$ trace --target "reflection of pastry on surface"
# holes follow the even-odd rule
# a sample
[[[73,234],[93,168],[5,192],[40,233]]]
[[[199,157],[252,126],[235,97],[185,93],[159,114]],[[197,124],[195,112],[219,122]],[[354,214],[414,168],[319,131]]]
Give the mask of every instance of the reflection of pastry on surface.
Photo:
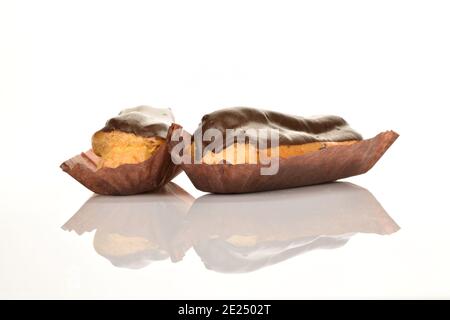
[[[154,193],[130,196],[126,197],[96,196],[91,197],[69,221],[62,228],[69,231],[73,230],[80,234],[90,231],[95,230],[94,245],[96,252],[109,260],[114,266],[130,268],[141,268],[154,261],[170,258],[174,262],[181,260],[185,252],[192,246],[186,238],[175,240],[175,236],[181,228],[185,220],[185,216],[193,202],[193,197],[174,183],[168,183],[158,191]]]
[[[327,236],[312,238],[307,238],[302,241],[292,241],[268,243],[256,243],[252,245],[244,246],[242,244],[237,246],[221,239],[213,239],[207,242],[201,241],[194,246],[195,250],[202,260],[207,269],[224,273],[243,273],[255,271],[262,268],[285,261],[296,256],[318,249],[335,249],[344,246],[348,241],[352,235],[344,235],[342,236]]]
[[[287,259],[310,250],[339,247],[345,244],[353,234],[360,233],[390,234],[396,232],[399,228],[369,191],[358,186],[348,183],[334,183],[330,184],[271,192],[228,196],[222,195],[206,195],[196,200],[189,212],[188,219],[195,250],[207,268],[221,272],[249,272]]]
[[[109,120],[103,129],[95,133],[92,138],[92,148],[95,154],[102,158],[97,167],[108,167],[115,168],[123,164],[134,164],[142,162],[150,158],[157,149],[164,143],[169,125],[175,121],[170,109],[163,109],[144,106],[138,106],[140,107],[125,109],[119,115]]]
[[[169,258],[169,253],[165,250],[161,248],[159,244],[150,239],[147,239],[143,237],[132,237],[123,235],[119,233],[111,233],[100,229],[96,231],[94,238],[94,248],[98,254],[108,259],[114,266],[135,269],[143,268],[153,261],[163,260]]]
[[[139,251],[143,251],[147,249],[157,249],[158,246],[147,239],[142,237],[130,237],[122,235],[118,233],[105,233],[101,231],[96,232],[94,243],[94,247],[100,251],[105,251],[109,254],[113,256],[120,256],[125,255]]]
[[[232,235],[226,239],[224,240],[234,246],[239,247],[245,247],[257,245],[258,239],[255,235]]]

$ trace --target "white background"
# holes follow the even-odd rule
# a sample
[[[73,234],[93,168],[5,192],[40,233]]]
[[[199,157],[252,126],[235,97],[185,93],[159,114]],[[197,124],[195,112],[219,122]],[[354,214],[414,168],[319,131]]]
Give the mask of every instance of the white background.
[[[448,188],[450,80],[450,7],[449,1],[191,1],[0,1],[0,134],[1,140],[0,193],[0,297],[46,297],[229,298],[400,297],[450,297],[449,255],[450,235]],[[319,251],[246,275],[224,275],[206,271],[192,254],[179,264],[162,263],[137,271],[115,268],[94,253],[89,236],[80,238],[59,228],[92,194],[61,171],[58,164],[90,146],[90,135],[123,108],[142,104],[172,108],[177,121],[190,131],[195,129],[202,115],[218,108],[241,105],[266,108],[299,115],[336,114],[343,117],[367,138],[391,128],[401,136],[374,169],[364,176],[347,179],[370,190],[403,229],[386,239],[362,235],[339,250]],[[175,181],[194,196],[201,195],[182,174]],[[81,286],[71,286],[73,276]]]

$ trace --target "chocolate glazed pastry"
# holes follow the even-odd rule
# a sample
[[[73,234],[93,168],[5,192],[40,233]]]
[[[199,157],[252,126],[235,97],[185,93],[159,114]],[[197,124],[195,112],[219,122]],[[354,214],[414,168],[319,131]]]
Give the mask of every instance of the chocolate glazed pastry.
[[[344,119],[336,116],[327,116],[307,118],[293,116],[271,111],[240,107],[219,110],[204,116],[200,125],[195,134],[200,136],[209,129],[215,129],[222,138],[218,142],[214,140],[214,149],[204,148],[211,142],[196,139],[187,148],[196,159],[201,158],[200,164],[186,161],[182,164],[183,169],[197,188],[203,191],[217,193],[239,193],[263,191],[324,183],[365,173],[374,165],[397,138],[398,134],[392,131],[383,132],[371,139],[363,140],[361,135],[351,128]],[[267,129],[270,133],[277,129],[279,133],[279,146],[271,147],[269,139],[261,148],[254,130]],[[268,166],[261,161],[264,155],[267,159],[277,160],[279,165],[276,174],[263,175],[261,169]],[[235,129],[245,133],[246,141],[236,142],[235,137],[226,135],[227,129]]]
[[[173,123],[174,119],[170,109],[161,109],[144,106],[126,109],[117,116],[109,120],[104,128],[94,134],[92,138],[92,149],[66,161],[61,165],[62,169],[86,187],[97,194],[108,195],[128,195],[142,193],[156,190],[168,182],[180,172],[179,166],[175,166],[171,160],[166,141],[170,141],[172,131],[179,126]]]

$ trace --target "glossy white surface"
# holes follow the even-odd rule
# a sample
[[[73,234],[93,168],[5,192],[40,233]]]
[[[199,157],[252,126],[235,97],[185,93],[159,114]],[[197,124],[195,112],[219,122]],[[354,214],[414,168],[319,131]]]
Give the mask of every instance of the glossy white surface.
[[[0,1],[0,107],[1,111],[0,220],[0,298],[374,298],[450,297],[450,213],[448,190],[450,154],[447,146],[450,75],[450,4],[446,1],[228,1],[224,2],[206,1],[7,1]],[[173,202],[174,197],[142,196],[112,199],[93,198],[91,193],[58,168],[61,162],[89,148],[91,134],[122,109],[140,105],[171,107],[176,120],[192,132],[204,114],[220,107],[243,105],[262,107],[298,115],[335,114],[342,116],[367,139],[381,131],[393,129],[401,136],[368,174],[346,180],[364,188],[344,194],[348,201],[327,198],[327,186],[234,197],[207,196],[194,188],[183,173],[173,181],[189,194]],[[85,233],[64,231],[62,225]],[[231,258],[222,262],[219,250]]]
[[[380,186],[372,193],[362,190],[326,193],[334,185],[328,185],[251,195],[229,196],[203,195],[194,200],[191,196],[161,198],[157,195],[143,195],[126,198],[94,197],[75,183],[67,183],[67,178],[59,173],[56,179],[48,179],[46,183],[62,184],[60,189],[50,192],[39,185],[29,184],[30,189],[16,193],[22,196],[13,201],[2,200],[2,207],[8,214],[2,213],[1,236],[1,294],[3,298],[259,298],[377,297],[447,297],[450,283],[447,271],[450,266],[447,250],[449,240],[448,217],[440,207],[442,203],[431,203],[427,198],[416,193],[397,193],[396,187]],[[192,189],[184,175],[175,179],[187,189]],[[128,254],[144,247],[152,249],[147,253]],[[64,231],[61,225],[84,234]],[[14,197],[11,188],[2,194]],[[369,180],[356,177],[352,180]],[[396,223],[401,228],[396,233]],[[262,240],[262,247],[255,243]]]

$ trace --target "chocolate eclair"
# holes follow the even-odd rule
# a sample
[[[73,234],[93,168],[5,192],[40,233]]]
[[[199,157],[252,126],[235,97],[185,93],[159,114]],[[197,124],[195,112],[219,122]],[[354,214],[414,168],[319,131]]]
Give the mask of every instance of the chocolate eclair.
[[[217,193],[243,193],[279,189],[324,183],[364,173],[372,167],[396,139],[399,135],[391,130],[381,133],[374,138],[365,140],[341,117],[329,115],[308,118],[253,108],[238,107],[219,110],[203,116],[201,123],[189,142],[185,142],[185,148],[191,155],[190,161],[183,160],[182,167],[196,187],[203,191]]]
[[[228,163],[234,164],[251,163],[257,163],[263,155],[285,158],[301,155],[334,146],[352,144],[362,139],[361,135],[351,128],[343,118],[336,116],[322,116],[307,118],[283,114],[278,112],[241,107],[218,110],[203,117],[201,123],[194,136],[205,133],[212,129],[217,130],[220,136],[220,143],[215,143],[213,147],[214,151],[208,150],[204,153],[202,162],[207,164]],[[267,141],[262,148],[257,145],[260,140],[261,129],[266,130]],[[270,138],[275,134],[278,141],[278,146],[271,146]],[[202,140],[202,151],[207,148],[211,141]],[[236,141],[240,133],[244,139]],[[234,134],[227,134],[230,130],[234,130]],[[256,156],[252,157],[252,151]]]
[[[92,149],[63,163],[61,168],[93,192],[105,195],[125,195],[136,194],[155,190],[164,185],[180,172],[180,168],[171,161],[167,143],[170,139],[173,129],[178,126],[174,123],[174,118],[170,109],[155,108],[147,106],[140,106],[123,110],[116,116],[108,120],[103,128],[95,133],[92,138]]]

